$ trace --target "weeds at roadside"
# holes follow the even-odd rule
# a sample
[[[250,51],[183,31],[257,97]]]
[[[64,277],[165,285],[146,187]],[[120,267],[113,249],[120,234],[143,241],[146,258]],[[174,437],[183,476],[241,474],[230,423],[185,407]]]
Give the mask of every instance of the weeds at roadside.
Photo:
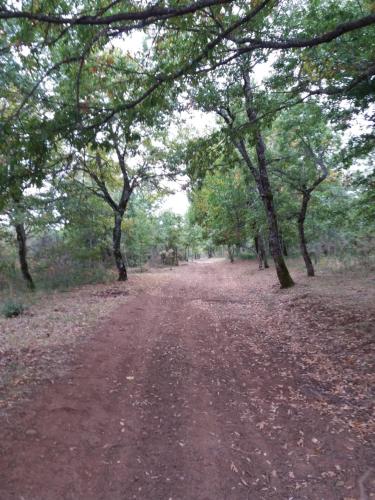
[[[1,308],[1,314],[7,318],[13,318],[18,316],[24,313],[25,309],[25,305],[21,302],[17,300],[11,299],[7,299],[3,304]]]

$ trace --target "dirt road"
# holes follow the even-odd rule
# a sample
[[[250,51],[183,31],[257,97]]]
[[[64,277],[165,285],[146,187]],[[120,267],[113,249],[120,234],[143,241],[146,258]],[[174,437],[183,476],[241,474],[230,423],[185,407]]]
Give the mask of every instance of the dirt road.
[[[329,330],[331,316],[320,299],[302,285],[293,291],[278,291],[272,270],[259,272],[243,263],[232,266],[228,263],[214,261],[183,266],[162,275],[160,281],[131,297],[80,346],[67,375],[50,384],[40,386],[31,400],[17,407],[1,421],[0,500],[107,500],[148,499],[152,500],[317,499],[371,499],[373,455],[366,431],[369,419],[368,393],[361,399],[344,384],[341,394],[333,387],[318,382],[319,369],[322,381],[333,371],[338,376],[342,360],[330,355]],[[320,330],[313,326],[315,306],[320,308]],[[310,330],[299,330],[301,318]],[[322,336],[314,340],[311,331],[319,331]],[[310,304],[309,313],[304,312],[303,303]],[[302,292],[307,302],[297,301]]]

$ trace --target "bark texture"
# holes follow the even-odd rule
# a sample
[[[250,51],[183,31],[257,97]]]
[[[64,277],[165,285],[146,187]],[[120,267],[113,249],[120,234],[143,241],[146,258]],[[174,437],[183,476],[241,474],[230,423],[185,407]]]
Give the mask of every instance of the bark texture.
[[[122,233],[121,226],[123,214],[116,212],[114,217],[113,240],[113,251],[116,265],[118,272],[118,281],[127,281],[127,273],[126,264],[123,256],[121,250],[121,239]]]
[[[16,223],[15,226],[16,236],[17,234],[18,250],[20,267],[22,275],[27,284],[28,288],[31,290],[35,290],[35,285],[30,272],[27,259],[27,239],[25,229],[23,223]]]
[[[315,180],[309,188],[304,182],[300,187],[299,190],[302,195],[302,199],[300,211],[298,217],[298,228],[300,243],[301,254],[302,254],[305,264],[308,277],[315,277],[315,272],[311,257],[308,251],[305,233],[305,221],[307,212],[308,204],[310,200],[312,192],[328,177],[328,169],[324,161],[322,154],[317,154],[312,148],[307,139],[301,138],[307,154],[314,162],[318,170],[320,170],[320,175]]]
[[[270,251],[274,261],[278,278],[282,288],[287,288],[293,286],[294,284],[284,259],[280,243],[280,237],[278,225],[276,209],[274,203],[273,195],[268,174],[265,143],[262,135],[258,127],[256,126],[254,133],[258,169],[257,170],[256,181],[258,190],[263,202],[267,217],[269,232],[269,241]],[[246,110],[250,123],[255,123],[257,119],[257,114],[255,109],[252,104],[252,93],[249,74],[245,70],[244,75],[244,88],[246,103]]]
[[[233,247],[232,249],[231,245],[228,245],[227,249],[228,251],[228,255],[231,263],[235,262],[234,261],[234,256]]]
[[[308,277],[315,277],[315,272],[313,264],[310,256],[308,251],[306,239],[305,234],[304,225],[306,217],[308,203],[310,199],[310,193],[305,191],[303,194],[301,207],[298,219],[298,228],[300,243],[300,248],[305,264]]]
[[[254,238],[254,244],[258,260],[260,270],[264,268],[269,268],[267,257],[267,255],[262,235],[258,232]]]
[[[118,202],[113,198],[107,186],[104,173],[105,171],[102,164],[102,159],[98,153],[96,157],[96,167],[95,172],[86,166],[83,170],[87,173],[94,182],[98,188],[98,196],[103,199],[112,209],[114,216],[114,220],[112,244],[113,253],[118,274],[118,281],[127,281],[127,269],[125,260],[121,250],[122,227],[121,227],[123,218],[131,195],[137,184],[134,179],[131,183],[128,174],[127,167],[125,163],[126,149],[121,152],[118,142],[118,137],[114,134],[112,138],[114,142],[118,160],[119,167],[121,171],[123,184],[120,196]]]
[[[278,278],[282,288],[287,288],[294,285],[293,279],[291,277],[284,258],[280,244],[276,211],[274,205],[273,197],[271,189],[267,187],[266,191],[261,194],[266,211],[268,223],[270,252],[273,258]],[[268,180],[268,174],[267,176],[267,182]]]
[[[253,97],[249,71],[245,68],[242,73],[244,83],[243,88],[245,100],[246,112],[249,124],[252,128],[257,160],[256,166],[252,161],[244,139],[236,137],[236,131],[232,137],[232,141],[253,176],[266,213],[269,233],[269,244],[270,252],[274,261],[276,271],[281,288],[287,288],[293,286],[294,282],[290,274],[283,256],[281,245],[276,211],[270,182],[268,172],[266,154],[266,146],[257,121],[257,113],[253,103]],[[230,109],[223,109],[218,113],[224,118],[230,129],[234,129],[234,123],[235,117]]]

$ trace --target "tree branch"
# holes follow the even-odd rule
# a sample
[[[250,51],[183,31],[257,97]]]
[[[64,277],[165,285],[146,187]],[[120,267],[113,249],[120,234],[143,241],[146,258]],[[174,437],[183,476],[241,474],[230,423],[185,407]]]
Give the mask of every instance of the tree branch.
[[[335,29],[311,38],[275,40],[264,40],[252,38],[245,38],[235,41],[240,44],[249,44],[249,46],[238,49],[238,55],[249,52],[260,48],[271,49],[309,48],[326,43],[328,43],[344,34],[375,24],[375,13],[361,18],[337,25]]]
[[[132,12],[123,12],[106,16],[99,14],[93,16],[86,15],[75,17],[70,17],[58,16],[51,14],[36,13],[4,9],[0,9],[0,19],[25,19],[45,23],[63,25],[87,25],[91,26],[100,25],[109,25],[120,22],[129,21],[137,21],[151,19],[157,21],[161,19],[167,19],[187,15],[214,5],[223,5],[232,3],[235,0],[200,0],[181,7],[152,7]],[[105,12],[112,4],[103,10]]]

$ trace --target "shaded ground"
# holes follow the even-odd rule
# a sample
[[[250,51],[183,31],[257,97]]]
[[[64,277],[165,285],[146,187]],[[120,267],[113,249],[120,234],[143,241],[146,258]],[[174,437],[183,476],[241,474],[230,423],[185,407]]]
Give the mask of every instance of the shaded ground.
[[[98,323],[92,335],[79,344],[64,373],[35,387],[31,398],[5,412],[1,420],[0,499],[48,500],[187,499],[191,500],[272,499],[374,499],[374,449],[371,444],[373,369],[374,281],[353,281],[340,291],[340,277],[309,280],[298,275],[299,284],[293,290],[279,291],[272,270],[257,272],[254,264],[208,261],[180,267],[171,272],[143,276],[134,293],[127,296],[109,318]],[[116,286],[131,290],[133,277],[129,284]]]

